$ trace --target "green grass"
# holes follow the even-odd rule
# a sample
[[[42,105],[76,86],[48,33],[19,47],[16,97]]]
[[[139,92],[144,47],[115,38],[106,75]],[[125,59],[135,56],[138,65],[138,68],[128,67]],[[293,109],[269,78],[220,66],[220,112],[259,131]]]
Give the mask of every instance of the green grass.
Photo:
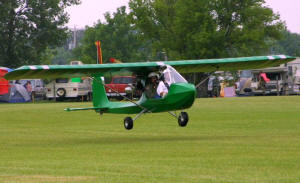
[[[26,104],[0,104],[0,182],[28,182],[32,183],[41,182],[157,182],[175,182],[242,183],[300,183],[300,96],[293,97],[262,97],[238,98],[198,99],[192,108],[188,110],[190,121],[186,128],[179,127],[176,119],[166,113],[145,115],[136,121],[133,130],[128,131],[123,128],[123,119],[127,115],[119,115],[105,114],[101,117],[93,111],[67,112],[62,111],[66,107],[82,107],[92,105],[88,103],[48,103]]]

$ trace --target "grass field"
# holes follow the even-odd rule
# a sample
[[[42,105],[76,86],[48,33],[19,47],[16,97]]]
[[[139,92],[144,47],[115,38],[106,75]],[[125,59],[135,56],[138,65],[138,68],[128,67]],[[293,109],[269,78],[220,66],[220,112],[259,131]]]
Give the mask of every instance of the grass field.
[[[198,99],[192,108],[188,110],[190,121],[186,128],[179,127],[175,118],[166,113],[158,114],[147,114],[135,122],[134,129],[130,131],[125,130],[123,126],[123,119],[127,115],[116,115],[106,114],[100,118],[94,111],[66,112],[62,111],[66,107],[77,107],[90,106],[90,103],[48,103],[26,104],[0,104],[0,182],[42,183],[63,182],[185,182],[231,183],[300,183],[300,96],[293,97],[261,97],[237,98]]]

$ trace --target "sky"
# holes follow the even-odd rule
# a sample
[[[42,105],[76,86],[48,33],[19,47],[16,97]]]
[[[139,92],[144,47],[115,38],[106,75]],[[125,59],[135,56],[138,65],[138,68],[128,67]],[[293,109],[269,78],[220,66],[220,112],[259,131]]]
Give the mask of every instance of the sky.
[[[70,17],[69,23],[66,25],[71,28],[75,26],[78,28],[83,28],[87,25],[92,26],[98,22],[99,18],[102,22],[105,20],[104,15],[107,11],[111,13],[115,12],[117,8],[123,6],[127,6],[129,1],[130,0],[81,0],[82,3],[79,5],[69,7],[65,10],[69,13]]]
[[[104,19],[104,13],[108,12],[112,13],[115,12],[118,7],[123,6],[127,6],[129,1],[130,0],[80,0],[83,2],[79,5],[70,7],[67,8],[67,11],[70,15],[70,19],[67,25],[68,27],[73,28],[76,26],[76,28],[83,28],[87,25],[92,26],[100,19],[103,23]],[[300,33],[300,10],[299,12],[300,4],[300,0],[265,0],[267,6],[273,9],[275,13],[280,13],[281,20],[285,21],[287,26],[288,30],[294,33]]]

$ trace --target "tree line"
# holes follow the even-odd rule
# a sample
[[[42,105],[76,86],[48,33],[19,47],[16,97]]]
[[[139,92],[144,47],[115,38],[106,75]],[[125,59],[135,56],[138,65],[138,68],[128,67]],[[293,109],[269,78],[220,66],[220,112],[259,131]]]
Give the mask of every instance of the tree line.
[[[42,1],[26,0],[16,1],[0,2],[0,29],[1,35],[0,65],[14,68],[25,64],[62,63],[57,60],[57,54],[64,55],[65,59],[74,60],[81,60],[85,63],[96,63],[97,56],[95,41],[100,40],[102,45],[103,59],[106,64],[112,56],[124,62],[150,61],[167,59],[173,60],[230,57],[275,54],[281,53],[296,56],[300,55],[300,35],[287,32],[285,23],[281,21],[279,15],[264,5],[264,0],[141,0],[130,0],[127,12],[125,7],[120,7],[113,14],[105,13],[105,21],[98,21],[93,27],[86,27],[83,37],[78,47],[71,52],[64,53],[64,49],[57,49],[64,44],[68,34],[67,28],[63,27],[69,18],[64,10],[67,6],[79,4],[79,0],[56,0]]]

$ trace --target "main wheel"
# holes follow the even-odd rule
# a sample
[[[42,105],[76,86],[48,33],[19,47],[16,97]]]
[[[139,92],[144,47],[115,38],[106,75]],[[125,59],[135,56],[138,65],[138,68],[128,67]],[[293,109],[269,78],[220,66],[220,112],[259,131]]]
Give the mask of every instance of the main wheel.
[[[178,122],[179,126],[184,127],[187,125],[189,118],[188,119],[188,114],[185,112],[181,112],[178,118]]]
[[[133,128],[133,121],[131,117],[126,117],[124,120],[124,125],[125,129],[130,130]]]

